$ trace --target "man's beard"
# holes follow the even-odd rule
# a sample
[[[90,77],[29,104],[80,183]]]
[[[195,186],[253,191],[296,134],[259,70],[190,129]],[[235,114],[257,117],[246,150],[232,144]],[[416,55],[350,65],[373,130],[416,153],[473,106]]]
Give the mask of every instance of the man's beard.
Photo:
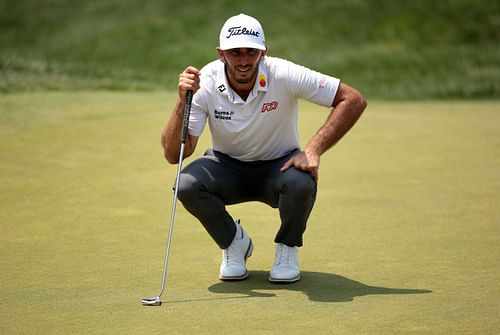
[[[237,82],[241,84],[246,84],[251,82],[255,80],[257,73],[258,67],[252,68],[250,65],[250,70],[251,74],[250,76],[242,77],[238,77],[237,67],[238,68],[242,68],[242,66],[236,66],[236,68],[231,68],[233,67],[226,65],[226,69],[228,73],[229,76]]]

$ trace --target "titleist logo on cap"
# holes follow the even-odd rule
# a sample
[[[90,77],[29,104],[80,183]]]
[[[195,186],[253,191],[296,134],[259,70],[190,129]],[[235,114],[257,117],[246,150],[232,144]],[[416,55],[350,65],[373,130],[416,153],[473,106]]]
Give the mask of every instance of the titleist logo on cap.
[[[251,29],[247,29],[246,27],[237,26],[239,27],[232,27],[228,29],[228,34],[226,37],[226,38],[230,38],[232,36],[245,35],[249,35],[257,37],[259,37],[259,32]]]

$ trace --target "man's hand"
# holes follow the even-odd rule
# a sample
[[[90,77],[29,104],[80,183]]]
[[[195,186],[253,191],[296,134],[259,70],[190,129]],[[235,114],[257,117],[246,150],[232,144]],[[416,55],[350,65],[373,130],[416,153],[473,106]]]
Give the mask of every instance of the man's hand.
[[[318,176],[320,160],[320,155],[330,148],[341,139],[356,122],[366,107],[366,101],[358,91],[351,87],[345,84],[341,84],[332,104],[332,109],[326,121],[301,152],[291,158],[282,166],[281,171],[284,171],[291,167],[295,167],[296,169],[311,173],[316,182],[318,182]]]
[[[178,87],[178,93],[179,97],[173,112],[163,130],[161,138],[161,142],[164,149],[164,155],[167,161],[172,164],[176,164],[179,160],[181,141],[181,134],[183,126],[184,116],[184,111],[186,100],[186,94],[188,90],[192,90],[195,94],[200,88],[200,71],[196,68],[192,66],[188,66],[179,76]],[[184,158],[189,157],[194,151],[196,147],[198,138],[188,134],[185,145]]]
[[[201,73],[198,69],[192,66],[188,66],[179,76],[178,89],[180,102],[185,102],[186,92],[191,89],[195,94],[200,87],[200,77]]]
[[[302,151],[292,157],[281,167],[280,171],[285,172],[288,168],[293,167],[302,171],[309,172],[317,183],[319,178],[319,174],[320,155],[305,151]]]

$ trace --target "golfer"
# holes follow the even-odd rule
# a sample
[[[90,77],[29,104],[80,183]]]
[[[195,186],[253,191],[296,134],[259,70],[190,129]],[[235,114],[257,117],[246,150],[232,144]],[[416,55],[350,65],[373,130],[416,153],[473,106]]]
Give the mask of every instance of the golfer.
[[[242,14],[228,18],[221,30],[217,49],[218,59],[206,65],[200,70],[190,65],[179,75],[177,103],[162,133],[162,143],[167,161],[173,164],[178,163],[186,93],[189,89],[194,92],[189,123],[189,132],[185,145],[185,157],[190,156],[195,150],[199,138],[207,122],[212,136],[212,148],[184,168],[180,176],[178,198],[185,208],[200,221],[209,234],[222,250],[222,259],[219,278],[223,280],[242,280],[248,277],[246,262],[253,250],[252,240],[239,222],[228,213],[225,206],[250,201],[259,201],[279,210],[280,226],[274,239],[276,246],[275,260],[270,271],[269,281],[280,283],[291,283],[300,280],[298,248],[303,245],[303,234],[316,197],[320,160],[320,156],[342,138],[359,118],[368,103],[359,92],[336,78],[295,64],[286,60],[268,56],[263,28],[255,18]],[[332,108],[328,118],[304,148],[300,148],[298,134],[298,103],[299,97],[319,105]]]

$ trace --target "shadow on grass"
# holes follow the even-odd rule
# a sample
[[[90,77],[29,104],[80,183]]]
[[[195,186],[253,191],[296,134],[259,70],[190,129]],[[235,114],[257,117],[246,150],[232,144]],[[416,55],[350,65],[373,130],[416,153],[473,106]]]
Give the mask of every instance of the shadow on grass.
[[[242,294],[246,297],[273,297],[277,295],[271,292],[282,290],[288,290],[302,292],[307,295],[310,300],[320,302],[348,302],[353,301],[355,297],[370,295],[388,295],[419,294],[430,293],[433,291],[420,289],[391,288],[371,286],[355,281],[339,275],[317,272],[301,271],[301,281],[293,284],[273,284],[267,281],[269,273],[265,271],[251,271],[248,280],[237,282],[220,282],[209,287],[209,291],[215,293]],[[259,292],[260,291],[272,291],[268,293]]]

